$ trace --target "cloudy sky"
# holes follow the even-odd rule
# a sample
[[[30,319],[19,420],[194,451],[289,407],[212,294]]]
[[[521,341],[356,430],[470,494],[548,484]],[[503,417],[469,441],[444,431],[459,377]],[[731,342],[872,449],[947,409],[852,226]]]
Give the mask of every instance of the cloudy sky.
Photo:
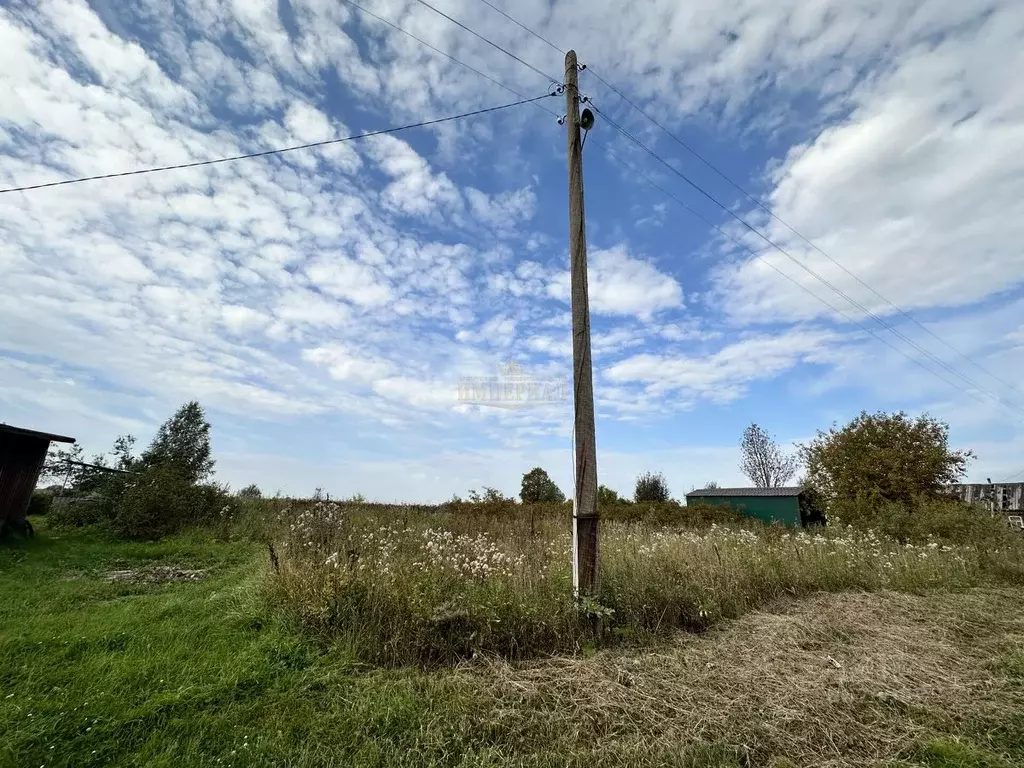
[[[978,452],[971,478],[1002,480],[1024,468],[1024,3],[870,0],[653,0],[638,6],[604,0],[494,0],[494,4],[587,64],[579,85],[600,111],[584,151],[600,481],[627,493],[640,470],[663,470],[676,495],[711,480],[738,485],[737,444],[744,426],[754,420],[789,444],[866,409],[927,411],[949,422],[955,444]],[[362,494],[383,500],[440,500],[487,484],[515,494],[521,474],[539,463],[568,491],[571,485],[570,403],[514,411],[458,404],[460,378],[496,374],[499,363],[515,360],[534,376],[570,376],[565,138],[559,96],[537,103],[371,139],[204,167],[0,195],[0,421],[71,434],[93,455],[127,431],[144,443],[180,403],[197,398],[209,412],[220,480],[290,493]],[[0,6],[0,184],[3,188],[240,154],[362,133],[542,96],[563,76],[563,56],[478,0],[432,0],[436,7],[527,62],[516,61],[415,0],[360,0],[362,7],[423,40],[418,41],[340,0],[36,0]],[[596,77],[606,80],[677,137],[662,132]],[[616,123],[655,152],[649,155],[614,130]]]

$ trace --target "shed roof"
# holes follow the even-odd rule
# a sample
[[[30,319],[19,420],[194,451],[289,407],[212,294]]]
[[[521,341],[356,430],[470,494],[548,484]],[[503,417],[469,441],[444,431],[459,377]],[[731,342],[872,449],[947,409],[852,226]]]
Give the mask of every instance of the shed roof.
[[[686,494],[687,498],[693,497],[698,498],[713,497],[787,497],[798,496],[803,489],[799,487],[787,487],[765,488],[750,487],[746,488],[708,488],[695,490]]]
[[[0,423],[0,433],[4,433],[19,436],[44,439],[54,442],[75,443],[74,438],[57,434],[44,432],[17,427],[4,423]]]

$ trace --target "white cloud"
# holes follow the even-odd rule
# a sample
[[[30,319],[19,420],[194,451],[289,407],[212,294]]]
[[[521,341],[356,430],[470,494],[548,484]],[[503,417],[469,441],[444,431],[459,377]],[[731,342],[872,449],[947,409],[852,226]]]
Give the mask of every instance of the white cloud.
[[[372,383],[388,375],[393,367],[388,361],[363,357],[340,345],[333,345],[304,350],[302,356],[305,360],[327,368],[332,378],[343,381],[351,381],[364,384]]]
[[[890,68],[856,86],[838,105],[850,113],[792,151],[772,174],[774,185],[769,200],[773,212],[820,246],[829,255],[903,309],[965,305],[1024,282],[1024,257],[1018,244],[1024,236],[1024,86],[1014,75],[1024,64],[1024,9],[1019,4],[996,11],[959,33],[907,48],[896,56]],[[721,273],[719,291],[737,318],[801,319],[831,311],[759,263],[748,261]],[[893,314],[894,309],[833,263],[803,243],[778,221],[769,221],[767,234],[802,262],[876,313]],[[864,316],[777,251],[765,250],[763,242],[746,235],[745,239],[783,272],[854,316]]]
[[[542,445],[557,429],[553,416],[514,420],[453,406],[457,376],[492,372],[499,359],[522,359],[533,370],[566,371],[570,348],[564,226],[564,135],[549,115],[526,107],[378,139],[194,169],[0,196],[0,261],[6,299],[0,306],[0,398],[16,417],[38,424],[62,414],[106,445],[114,428],[151,426],[187,396],[232,419],[235,437],[256,419],[279,418],[301,433],[303,414],[350,420],[385,445],[396,433],[466,441],[465,424],[501,426],[478,436],[494,445]],[[669,125],[716,132],[729,144],[744,129],[755,157],[767,132],[794,148],[769,161],[767,204],[892,298],[916,311],[972,303],[1021,282],[1021,89],[1022,11],[1018,2],[992,2],[986,18],[973,5],[942,0],[686,3],[657,0],[643,13],[622,15],[614,4],[527,0],[515,13],[558,42],[588,39],[585,61]],[[345,5],[323,0],[293,0],[287,29],[276,2],[144,1],[119,8],[116,26],[82,0],[45,0],[0,9],[0,187],[252,152],[495,105],[495,86]],[[819,315],[811,300],[730,253],[716,283],[727,302],[693,293],[707,288],[706,263],[688,256],[713,250],[680,237],[663,198],[600,182],[601,165],[587,162],[592,237],[621,246],[592,250],[590,284],[600,413],[630,421],[688,408],[701,399],[731,400],[756,381],[783,375],[802,363],[821,361],[823,399],[846,387],[896,403],[926,399],[954,413],[967,413],[956,391],[864,340],[779,323]],[[532,97],[549,83],[411,0],[390,0],[373,9]],[[980,334],[990,342],[967,351],[1016,382],[1021,321],[1008,311],[980,327],[959,313],[940,329],[944,338]],[[546,71],[561,72],[561,57],[481,4],[458,2],[451,13]],[[771,221],[770,235],[879,312],[889,310]],[[583,82],[603,108],[665,152],[678,152],[584,74]],[[442,464],[398,458],[380,473],[405,466],[434,479]],[[980,429],[995,416],[980,407],[963,428]],[[747,323],[772,324],[774,336],[736,330]],[[795,104],[817,103],[817,114],[795,114]],[[519,453],[485,457],[514,464]],[[784,259],[779,267],[806,279]]]
[[[675,390],[683,390],[716,402],[728,402],[742,396],[751,382],[771,378],[801,362],[816,362],[827,358],[826,351],[837,338],[834,333],[812,330],[796,330],[773,336],[755,336],[727,345],[712,354],[704,356],[666,356],[645,353],[622,360],[606,368],[603,373],[610,381],[618,383],[642,383],[652,394],[661,394]]]
[[[682,306],[682,291],[675,279],[661,272],[648,261],[632,257],[624,244],[612,248],[594,250],[588,257],[588,285],[591,312],[613,315],[634,315],[646,319],[661,310]],[[554,276],[547,289],[550,296],[568,302],[570,297],[570,272],[565,272]]]

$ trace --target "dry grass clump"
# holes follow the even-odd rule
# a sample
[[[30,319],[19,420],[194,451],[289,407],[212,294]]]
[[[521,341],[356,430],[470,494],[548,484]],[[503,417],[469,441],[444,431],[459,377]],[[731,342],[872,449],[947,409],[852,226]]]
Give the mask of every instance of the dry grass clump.
[[[577,650],[598,642],[639,641],[680,627],[697,631],[783,596],[853,589],[918,591],[930,588],[963,588],[986,582],[989,554],[974,548],[932,542],[901,545],[868,531],[805,531],[762,527],[751,529],[713,524],[701,531],[607,521],[602,528],[600,598],[575,604],[571,596],[569,521],[565,516],[512,514],[506,516],[453,514],[396,508],[386,515],[378,508],[318,500],[287,507],[280,513],[273,546],[276,569],[269,582],[277,603],[312,629],[348,646],[362,658],[386,665],[450,663],[487,652],[514,659]]]
[[[846,766],[915,765],[923,746],[965,731],[985,749],[988,762],[926,763],[930,765],[1018,765],[998,741],[996,723],[1005,723],[1008,713],[1024,712],[1024,687],[991,660],[1004,656],[1013,640],[1024,636],[1024,620],[1015,591],[1006,590],[912,597],[895,593],[823,595],[778,605],[776,611],[752,613],[706,636],[681,635],[652,652],[637,654],[634,649],[602,651],[588,658],[561,658],[518,665],[490,657],[460,669],[460,678],[488,692],[489,706],[478,717],[493,724],[490,737],[501,742],[520,732],[555,753],[571,744],[589,743],[596,753],[644,743],[650,755],[666,755],[697,744],[716,745],[725,765]]]

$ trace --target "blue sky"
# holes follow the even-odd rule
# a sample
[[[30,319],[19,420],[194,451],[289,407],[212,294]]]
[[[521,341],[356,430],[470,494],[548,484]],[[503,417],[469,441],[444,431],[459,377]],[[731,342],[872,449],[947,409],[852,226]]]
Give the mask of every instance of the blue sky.
[[[627,493],[639,471],[661,470],[677,495],[709,480],[739,485],[737,445],[744,426],[754,420],[790,444],[866,409],[928,411],[950,423],[954,444],[977,451],[971,477],[1002,479],[1024,468],[1024,249],[1024,13],[1020,3],[895,2],[658,0],[627,14],[617,2],[498,4],[558,45],[574,46],[584,62],[762,202],[772,218],[584,71],[580,88],[604,112],[789,253],[777,251],[619,135],[601,114],[584,151],[600,481]],[[513,359],[538,376],[570,376],[565,137],[553,115],[529,105],[389,136],[229,164],[0,195],[0,421],[73,434],[90,454],[107,450],[117,434],[131,432],[144,443],[179,404],[195,397],[209,411],[220,480],[291,493],[361,494],[384,500],[440,500],[487,484],[515,494],[522,473],[539,464],[570,490],[570,404],[514,411],[459,405],[456,383]],[[0,4],[0,187],[219,157],[344,136],[509,103],[518,97],[343,3],[332,0],[101,2],[47,1]],[[366,0],[367,8],[530,98],[547,92],[548,81],[413,0]],[[437,7],[546,72],[561,73],[562,56],[477,0],[437,0]],[[797,265],[804,265],[905,335],[898,338]],[[866,286],[910,314],[964,357],[921,329]],[[679,200],[716,224],[744,248],[685,211]],[[615,161],[613,154],[671,193],[676,201]],[[561,115],[563,102],[553,97],[541,105]],[[834,259],[813,250],[781,218]]]

